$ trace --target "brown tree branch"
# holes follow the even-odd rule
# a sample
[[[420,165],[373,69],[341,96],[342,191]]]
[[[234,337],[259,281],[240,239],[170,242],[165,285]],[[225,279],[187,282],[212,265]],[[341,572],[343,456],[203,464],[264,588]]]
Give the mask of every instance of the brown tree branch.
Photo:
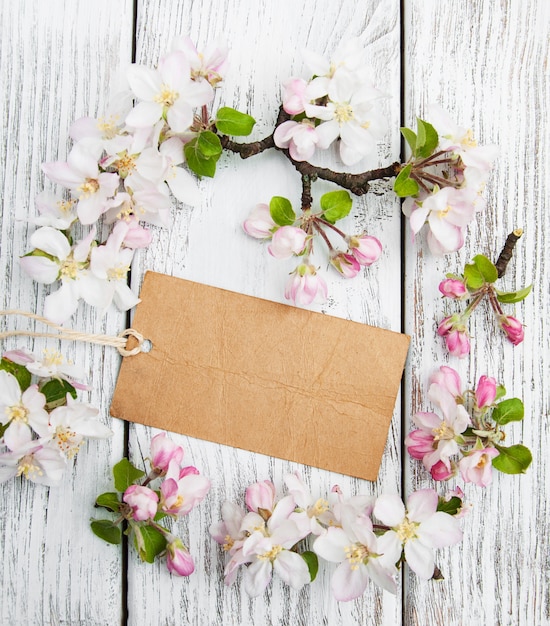
[[[495,264],[498,273],[498,277],[501,278],[505,273],[508,264],[512,256],[516,244],[523,234],[523,230],[519,228],[509,234],[502,250]]]

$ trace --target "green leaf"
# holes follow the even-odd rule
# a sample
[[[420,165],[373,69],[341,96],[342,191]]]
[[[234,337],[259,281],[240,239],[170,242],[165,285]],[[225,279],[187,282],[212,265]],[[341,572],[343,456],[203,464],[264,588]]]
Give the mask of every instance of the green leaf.
[[[416,133],[410,129],[403,126],[400,130],[403,136],[411,149],[413,156],[417,155],[416,154],[416,144],[417,138]]]
[[[223,134],[235,136],[246,136],[250,134],[256,122],[254,118],[247,114],[238,111],[229,107],[223,107],[218,110],[215,122],[217,129]]]
[[[156,556],[157,556],[166,549],[167,542],[165,536],[158,530],[148,525],[140,526],[136,524],[132,524],[133,530],[135,534],[135,545],[139,553],[141,559],[149,563],[153,563]]]
[[[216,134],[211,131],[203,131],[198,136],[197,148],[205,159],[209,159],[217,157],[222,153],[222,148],[220,139]]]
[[[514,292],[503,292],[496,290],[498,302],[499,301],[502,303],[509,304],[516,303],[521,301],[527,297],[531,291],[533,285],[529,285],[529,286]]]
[[[64,406],[66,403],[66,396],[68,392],[75,400],[77,396],[76,388],[67,381],[62,379],[52,379],[40,387],[40,391],[46,396],[46,408],[50,410],[60,406]]]
[[[532,461],[532,455],[528,448],[520,444],[507,447],[495,445],[500,454],[492,459],[492,464],[495,469],[504,473],[511,474],[525,473]]]
[[[502,425],[508,424],[509,422],[516,421],[521,421],[524,417],[524,406],[522,401],[517,398],[512,398],[500,402],[495,408],[492,414],[492,418],[497,424]]]
[[[97,507],[101,507],[105,508],[114,512],[118,512],[120,507],[121,503],[118,496],[118,493],[114,492],[105,492],[97,497],[95,505]]]
[[[319,564],[317,554],[311,551],[306,551],[300,554],[300,555],[304,560],[307,564],[310,575],[310,581],[313,582],[317,576]]]
[[[473,258],[473,262],[465,265],[464,276],[466,285],[470,291],[475,291],[479,289],[487,283],[494,283],[498,278],[498,273],[494,264],[486,257],[482,255],[477,255]]]
[[[437,132],[433,126],[429,123],[417,118],[417,125],[416,156],[423,158],[426,158],[433,153],[439,142],[439,137]]]
[[[25,366],[16,363],[6,358],[2,358],[0,362],[0,370],[3,370],[13,375],[17,380],[21,389],[21,391],[25,391],[29,387],[31,383],[31,373],[27,370]]]
[[[462,506],[462,500],[454,495],[448,502],[440,498],[438,503],[437,510],[454,516],[458,513]]]
[[[320,199],[320,205],[323,210],[324,218],[332,224],[348,215],[352,206],[352,200],[350,194],[344,190],[339,190],[325,193]]]
[[[192,171],[200,177],[204,176],[213,177],[216,170],[216,163],[218,159],[215,157],[206,157],[199,147],[199,137],[195,137],[184,146],[184,153],[187,164]]]
[[[110,520],[92,520],[90,524],[92,531],[99,537],[109,543],[114,544],[121,544],[121,529]]]
[[[115,487],[118,492],[125,492],[127,488],[137,480],[145,475],[145,472],[139,469],[129,462],[127,458],[124,458],[113,467],[113,472]]]
[[[498,400],[506,395],[506,389],[503,385],[499,384],[496,388],[496,393],[495,400]]]
[[[296,215],[289,200],[287,198],[278,196],[271,197],[270,206],[270,213],[273,220],[278,226],[292,225],[296,219]]]
[[[415,196],[419,191],[419,186],[417,182],[409,177],[412,169],[412,164],[409,164],[400,171],[394,183],[394,192],[400,197]]]

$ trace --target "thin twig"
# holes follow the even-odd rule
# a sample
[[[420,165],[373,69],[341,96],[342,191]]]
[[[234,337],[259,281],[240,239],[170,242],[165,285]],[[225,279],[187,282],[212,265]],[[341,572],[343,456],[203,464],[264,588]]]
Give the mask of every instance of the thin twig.
[[[516,244],[523,234],[523,230],[520,227],[509,234],[502,250],[495,264],[498,273],[498,277],[501,278],[505,273],[508,264],[512,256]]]

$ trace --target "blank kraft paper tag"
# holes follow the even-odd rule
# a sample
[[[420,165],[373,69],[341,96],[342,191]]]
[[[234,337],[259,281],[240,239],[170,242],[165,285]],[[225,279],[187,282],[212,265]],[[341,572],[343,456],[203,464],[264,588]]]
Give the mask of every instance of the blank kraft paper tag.
[[[148,271],[145,277],[133,324],[134,328],[152,342],[152,351],[123,359],[111,407],[111,416],[146,425],[370,480],[376,480],[408,348],[409,336],[227,291]]]

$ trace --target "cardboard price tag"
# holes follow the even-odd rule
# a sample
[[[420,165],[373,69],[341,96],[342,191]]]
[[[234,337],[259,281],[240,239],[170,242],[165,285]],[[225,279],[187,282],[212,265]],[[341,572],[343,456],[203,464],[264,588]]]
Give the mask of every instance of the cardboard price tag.
[[[145,277],[133,324],[134,328],[152,342],[152,351],[123,359],[110,413],[114,417],[370,480],[376,480],[407,352],[409,336],[227,291],[148,271]]]

